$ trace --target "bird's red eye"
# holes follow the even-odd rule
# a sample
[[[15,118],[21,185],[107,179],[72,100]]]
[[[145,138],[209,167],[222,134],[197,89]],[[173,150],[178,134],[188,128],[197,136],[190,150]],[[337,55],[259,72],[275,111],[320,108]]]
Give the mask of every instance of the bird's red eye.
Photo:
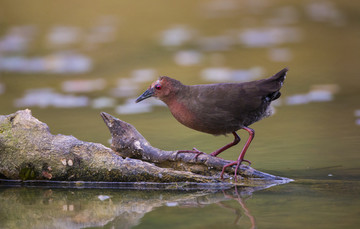
[[[156,84],[155,87],[155,89],[160,90],[161,89],[161,85],[160,84]]]

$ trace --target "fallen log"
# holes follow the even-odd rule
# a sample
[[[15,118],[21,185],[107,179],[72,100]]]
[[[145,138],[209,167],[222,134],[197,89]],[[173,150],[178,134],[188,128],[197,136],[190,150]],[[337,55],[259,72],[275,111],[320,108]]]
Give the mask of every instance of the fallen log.
[[[0,179],[25,180],[77,181],[132,182],[157,182],[162,183],[181,182],[204,183],[215,183],[228,185],[235,168],[229,167],[226,172],[224,181],[219,178],[222,167],[230,161],[201,154],[196,162],[193,155],[185,154],[177,154],[177,151],[164,151],[151,146],[149,142],[131,125],[104,113],[100,113],[112,135],[111,149],[101,144],[81,141],[72,136],[60,135],[52,135],[47,125],[41,122],[32,116],[31,111],[27,109],[18,111],[13,114],[0,116]],[[248,166],[242,165],[239,170],[239,180],[242,185],[266,185],[290,182],[289,179],[260,172]]]

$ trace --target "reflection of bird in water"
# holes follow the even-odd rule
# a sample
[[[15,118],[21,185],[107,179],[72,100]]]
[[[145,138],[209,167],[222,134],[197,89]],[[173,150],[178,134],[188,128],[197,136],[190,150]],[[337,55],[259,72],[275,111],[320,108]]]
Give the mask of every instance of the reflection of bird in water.
[[[160,99],[167,105],[175,118],[184,125],[195,130],[215,135],[219,135],[232,133],[234,136],[234,141],[218,149],[209,155],[216,156],[227,149],[239,143],[241,138],[235,132],[240,129],[244,129],[249,133],[249,137],[237,160],[224,166],[221,175],[221,179],[226,168],[230,166],[236,165],[235,172],[235,180],[238,168],[243,161],[250,163],[250,161],[244,159],[245,154],[254,136],[254,130],[248,127],[250,125],[271,114],[270,103],[280,97],[280,90],[283,84],[288,69],[286,67],[272,77],[265,79],[243,83],[227,83],[200,85],[184,85],[180,82],[174,79],[164,76],[153,82],[147,90],[142,95],[137,98],[136,103],[153,96]],[[178,151],[178,153],[196,153],[195,159],[203,153],[194,148],[194,150],[182,151]]]
[[[256,227],[255,217],[251,215],[250,211],[246,205],[245,201],[250,198],[252,197],[250,196],[245,199],[243,198],[245,197],[241,197],[238,191],[236,185],[235,187],[235,192],[236,196],[227,194],[225,193],[227,192],[223,191],[225,197],[236,200],[240,205],[245,215],[249,218],[251,225],[251,229],[255,229]],[[237,208],[235,208],[223,202],[221,202],[217,204],[221,205],[219,206],[229,209],[234,210],[234,212],[237,216],[234,221],[234,224],[237,225],[242,217],[241,210]]]

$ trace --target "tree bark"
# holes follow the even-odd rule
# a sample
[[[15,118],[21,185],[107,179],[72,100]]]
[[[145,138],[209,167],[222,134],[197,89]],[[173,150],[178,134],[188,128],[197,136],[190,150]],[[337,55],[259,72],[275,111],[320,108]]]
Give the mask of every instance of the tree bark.
[[[146,139],[131,125],[105,113],[101,114],[112,135],[111,149],[97,143],[86,142],[79,140],[72,136],[59,135],[52,135],[47,125],[33,117],[30,110],[20,110],[13,114],[0,116],[0,178],[4,179],[21,180],[81,181],[128,182],[157,182],[161,183],[182,182],[214,184],[224,186],[228,185],[235,168],[229,167],[226,171],[225,180],[220,180],[219,175],[223,167],[228,161],[205,154],[200,155],[198,160],[194,160],[194,154],[177,154],[177,151],[165,151],[152,147]],[[263,173],[245,165],[241,165],[238,178],[241,184],[259,186],[290,182],[290,179]]]

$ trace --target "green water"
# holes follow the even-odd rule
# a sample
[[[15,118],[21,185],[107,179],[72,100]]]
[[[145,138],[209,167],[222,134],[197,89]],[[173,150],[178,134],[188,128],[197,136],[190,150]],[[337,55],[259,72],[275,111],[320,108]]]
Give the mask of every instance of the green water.
[[[51,87],[56,92],[63,93],[61,86],[64,81],[75,79],[105,79],[105,88],[94,92],[72,93],[77,96],[86,95],[90,100],[103,96],[112,97],[109,91],[115,87],[118,79],[130,77],[133,70],[148,68],[155,69],[157,75],[167,75],[178,79],[187,84],[210,83],[201,78],[201,73],[205,68],[222,67],[233,69],[248,69],[259,66],[263,69],[263,77],[269,76],[286,66],[290,68],[282,93],[282,104],[276,107],[276,114],[251,126],[256,132],[256,136],[245,158],[253,162],[252,166],[261,171],[294,179],[294,182],[251,193],[232,190],[223,191],[159,191],[84,189],[30,188],[4,187],[0,189],[0,228],[158,228],[360,228],[360,222],[360,126],[359,122],[360,96],[359,60],[360,56],[360,4],[355,1],[301,1],[294,3],[286,1],[224,1],[225,6],[216,3],[222,1],[114,1],[98,2],[78,1],[74,3],[61,1],[51,2],[41,0],[28,2],[0,1],[0,33],[2,37],[14,26],[35,25],[34,35],[26,50],[14,52],[2,52],[1,57],[20,56],[33,57],[46,55],[63,50],[71,50],[84,54],[93,60],[92,70],[81,74],[58,74],[0,71],[0,84],[5,85],[5,91],[0,94],[0,114],[8,114],[27,107],[14,107],[14,101],[23,97],[28,89]],[[48,124],[53,134],[73,135],[79,139],[108,145],[109,133],[99,114],[104,111],[134,125],[153,146],[168,150],[196,148],[209,153],[232,140],[231,136],[213,136],[196,132],[178,124],[165,107],[156,107],[152,112],[127,115],[116,114],[114,106],[123,104],[126,98],[115,98],[115,105],[105,109],[95,109],[88,106],[81,108],[28,107],[36,118]],[[82,34],[87,32],[105,16],[116,28],[114,39],[91,47],[80,34],[78,41],[54,47],[47,42],[49,31],[56,26],[70,26],[82,29]],[[294,41],[277,43],[268,47],[248,47],[237,42],[238,34],[246,28],[261,28],[270,26],[295,28],[300,32]],[[286,104],[286,98],[291,95],[308,93],[316,85],[330,85],[332,98],[328,101],[292,105]],[[195,31],[187,41],[178,46],[168,47],[161,45],[162,32],[180,24]],[[175,53],[182,50],[197,50],[203,56],[199,63],[189,66],[177,65],[174,60]],[[211,51],[201,48],[204,42],[201,37],[227,36],[231,41],[227,49]],[[240,130],[241,144],[221,154],[224,159],[235,160],[248,135]],[[290,52],[286,60],[276,61],[269,56],[274,48]],[[319,4],[311,7],[326,8],[310,16],[309,9],[314,2]],[[139,94],[148,87],[149,82],[139,83]],[[290,15],[276,23],[284,10]],[[98,199],[100,195],[111,198],[103,200]]]
[[[45,188],[0,188],[1,214],[1,228],[147,228],[278,228],[357,228],[360,222],[359,216],[359,181],[317,180],[302,180],[296,182],[256,192],[252,194],[246,190],[204,191],[118,190],[98,189],[67,189]]]

